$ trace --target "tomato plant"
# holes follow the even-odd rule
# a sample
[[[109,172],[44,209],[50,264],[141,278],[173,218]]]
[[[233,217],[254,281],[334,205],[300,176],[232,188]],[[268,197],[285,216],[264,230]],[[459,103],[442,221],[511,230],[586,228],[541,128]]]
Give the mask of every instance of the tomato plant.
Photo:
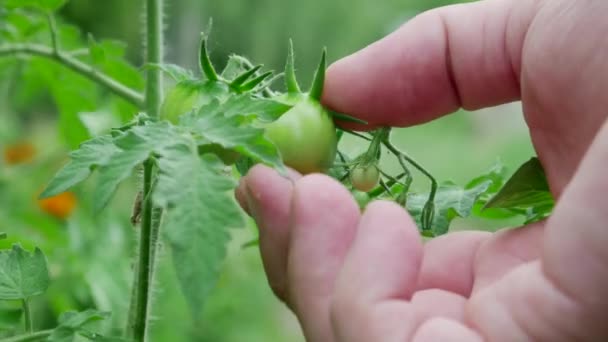
[[[506,184],[503,170],[493,169],[463,185],[438,181],[428,170],[391,142],[391,127],[382,127],[370,132],[356,132],[336,127],[333,119],[365,123],[344,113],[336,113],[324,107],[320,102],[325,77],[326,57],[325,49],[309,90],[303,93],[296,79],[293,46],[289,43],[284,74],[276,74],[242,56],[231,55],[222,70],[216,69],[207,50],[209,29],[202,35],[197,53],[199,70],[193,71],[164,62],[163,1],[145,0],[145,65],[139,68],[127,63],[120,43],[98,40],[89,34],[86,44],[75,29],[54,17],[65,0],[8,0],[2,3],[0,13],[0,58],[17,76],[21,66],[32,64],[42,77],[61,113],[60,127],[73,150],[68,161],[48,183],[38,203],[42,210],[61,219],[69,217],[77,201],[71,191],[95,173],[92,210],[98,214],[111,201],[120,184],[136,175],[140,175],[139,192],[134,204],[133,222],[138,231],[128,312],[123,329],[108,336],[89,330],[88,323],[108,319],[109,313],[95,310],[64,313],[52,329],[38,330],[30,314],[31,299],[45,292],[51,279],[45,257],[39,249],[29,252],[18,246],[0,252],[0,284],[0,299],[20,302],[25,334],[9,337],[9,341],[62,341],[83,338],[93,340],[148,341],[157,262],[164,254],[157,252],[162,241],[172,261],[174,274],[193,315],[200,315],[206,299],[217,280],[232,229],[245,227],[244,215],[232,195],[237,179],[256,163],[264,163],[284,174],[288,166],[302,173],[324,172],[350,187],[362,208],[375,198],[395,201],[407,209],[427,238],[446,234],[454,217],[484,216],[483,208],[500,208],[504,216],[524,215],[529,222],[547,217],[553,204],[540,164],[535,158],[524,164]],[[105,130],[82,129],[98,112],[92,111],[95,104],[112,111],[116,124]],[[367,150],[353,159],[340,149],[340,140],[347,134],[366,141]],[[5,163],[16,164],[30,160],[34,152],[25,146],[5,150]],[[382,156],[396,160],[397,169],[388,170],[381,162]],[[411,190],[414,176],[423,180],[422,190]],[[278,91],[275,82],[283,76],[286,91]],[[83,103],[81,109],[74,105],[74,97]],[[23,92],[31,91],[25,83]],[[163,88],[170,89],[163,98]],[[70,81],[56,82],[59,77]],[[0,174],[0,187],[5,185]]]

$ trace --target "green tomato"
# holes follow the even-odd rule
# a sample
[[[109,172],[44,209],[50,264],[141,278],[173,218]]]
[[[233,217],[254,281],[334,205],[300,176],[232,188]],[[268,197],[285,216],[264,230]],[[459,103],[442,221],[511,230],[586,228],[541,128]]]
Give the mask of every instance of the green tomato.
[[[307,97],[301,97],[291,109],[283,114],[280,118],[266,126],[266,135],[277,147],[285,164],[303,174],[327,171],[334,162],[337,148],[337,139],[335,126],[331,116],[318,102]]]
[[[168,91],[161,105],[160,112],[161,118],[169,121],[173,123],[177,123],[180,116],[211,102],[215,98],[220,100],[224,98],[229,94],[226,86],[218,82],[207,81],[203,83],[191,80],[186,80],[178,83]]]
[[[196,86],[185,82],[178,83],[178,84],[168,92],[161,106],[161,118],[168,120],[174,123],[176,123],[181,115],[192,110],[197,103],[198,93]]]
[[[208,144],[199,146],[198,149],[199,154],[201,155],[205,153],[211,153],[216,155],[227,165],[231,165],[235,163],[240,156],[240,154],[233,150],[227,149],[222,146],[218,144],[212,143],[214,144]]]
[[[350,175],[352,185],[356,189],[363,192],[367,192],[373,189],[379,182],[380,174],[377,166],[373,164],[365,165],[359,165],[355,166]]]

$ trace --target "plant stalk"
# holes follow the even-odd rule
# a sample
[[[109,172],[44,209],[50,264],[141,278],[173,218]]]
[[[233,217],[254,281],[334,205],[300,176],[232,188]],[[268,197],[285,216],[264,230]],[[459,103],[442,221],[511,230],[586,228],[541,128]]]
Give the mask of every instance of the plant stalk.
[[[22,305],[24,314],[24,318],[25,332],[30,333],[34,332],[33,331],[33,322],[29,303],[27,299],[22,299]]]
[[[118,81],[105,74],[93,66],[85,63],[75,58],[73,54],[57,51],[44,45],[24,43],[26,44],[17,43],[19,44],[9,44],[0,46],[0,57],[6,55],[15,55],[22,54],[33,55],[50,59],[55,61],[76,72],[105,87],[118,96],[133,104],[139,108],[143,108],[144,104],[144,97],[138,92],[124,85]]]
[[[51,329],[52,330],[37,331],[39,332],[25,334],[6,338],[0,339],[0,342],[27,342],[40,341],[44,340],[49,336],[52,334],[53,330]]]
[[[159,220],[154,220],[154,206],[151,194],[154,182],[155,168],[153,160],[148,159],[144,164],[143,196],[141,226],[139,241],[139,248],[137,264],[135,268],[134,289],[132,293],[135,298],[131,302],[132,306],[130,311],[127,335],[137,342],[142,342],[146,341],[149,314],[152,300],[151,289],[156,251],[159,225]],[[163,7],[162,0],[146,0],[146,63],[151,64],[161,64],[163,53],[162,11]],[[160,115],[160,107],[162,99],[162,72],[158,69],[148,69],[146,73],[145,108],[148,115],[153,119],[158,119]]]

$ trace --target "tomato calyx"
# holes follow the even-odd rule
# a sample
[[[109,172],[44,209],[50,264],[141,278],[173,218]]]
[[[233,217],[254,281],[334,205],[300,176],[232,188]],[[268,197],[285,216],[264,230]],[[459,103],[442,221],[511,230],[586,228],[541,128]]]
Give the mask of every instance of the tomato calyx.
[[[290,167],[304,174],[316,172],[326,172],[332,166],[336,156],[338,142],[335,125],[329,111],[321,105],[320,100],[323,88],[326,65],[326,53],[324,49],[309,91],[305,94],[301,91],[295,75],[293,45],[290,40],[288,55],[284,74],[287,93],[274,97],[275,100],[293,106],[276,120],[265,126],[265,135],[277,148],[285,165]]]

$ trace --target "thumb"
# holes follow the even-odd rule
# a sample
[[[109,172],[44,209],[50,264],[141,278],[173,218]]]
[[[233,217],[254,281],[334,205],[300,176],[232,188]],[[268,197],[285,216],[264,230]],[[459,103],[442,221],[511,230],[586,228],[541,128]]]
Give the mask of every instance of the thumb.
[[[608,166],[608,121],[606,121],[585,156],[578,170],[565,191],[548,223],[543,253],[544,269],[547,275],[563,292],[576,301],[586,315],[585,322],[591,326],[585,327],[590,331],[603,333],[604,338],[608,338],[608,328],[603,320],[608,308],[608,298],[605,293],[608,286],[608,211],[606,199],[608,192],[608,182],[605,171]]]
[[[404,126],[422,123],[460,108],[475,109],[512,101],[520,98],[519,80],[521,53],[526,32],[536,12],[536,1],[527,0],[521,1],[497,0],[450,6],[430,11],[415,18],[388,36],[358,52],[331,65],[327,72],[323,100],[324,104],[336,111],[350,114],[367,121],[373,126]]]

